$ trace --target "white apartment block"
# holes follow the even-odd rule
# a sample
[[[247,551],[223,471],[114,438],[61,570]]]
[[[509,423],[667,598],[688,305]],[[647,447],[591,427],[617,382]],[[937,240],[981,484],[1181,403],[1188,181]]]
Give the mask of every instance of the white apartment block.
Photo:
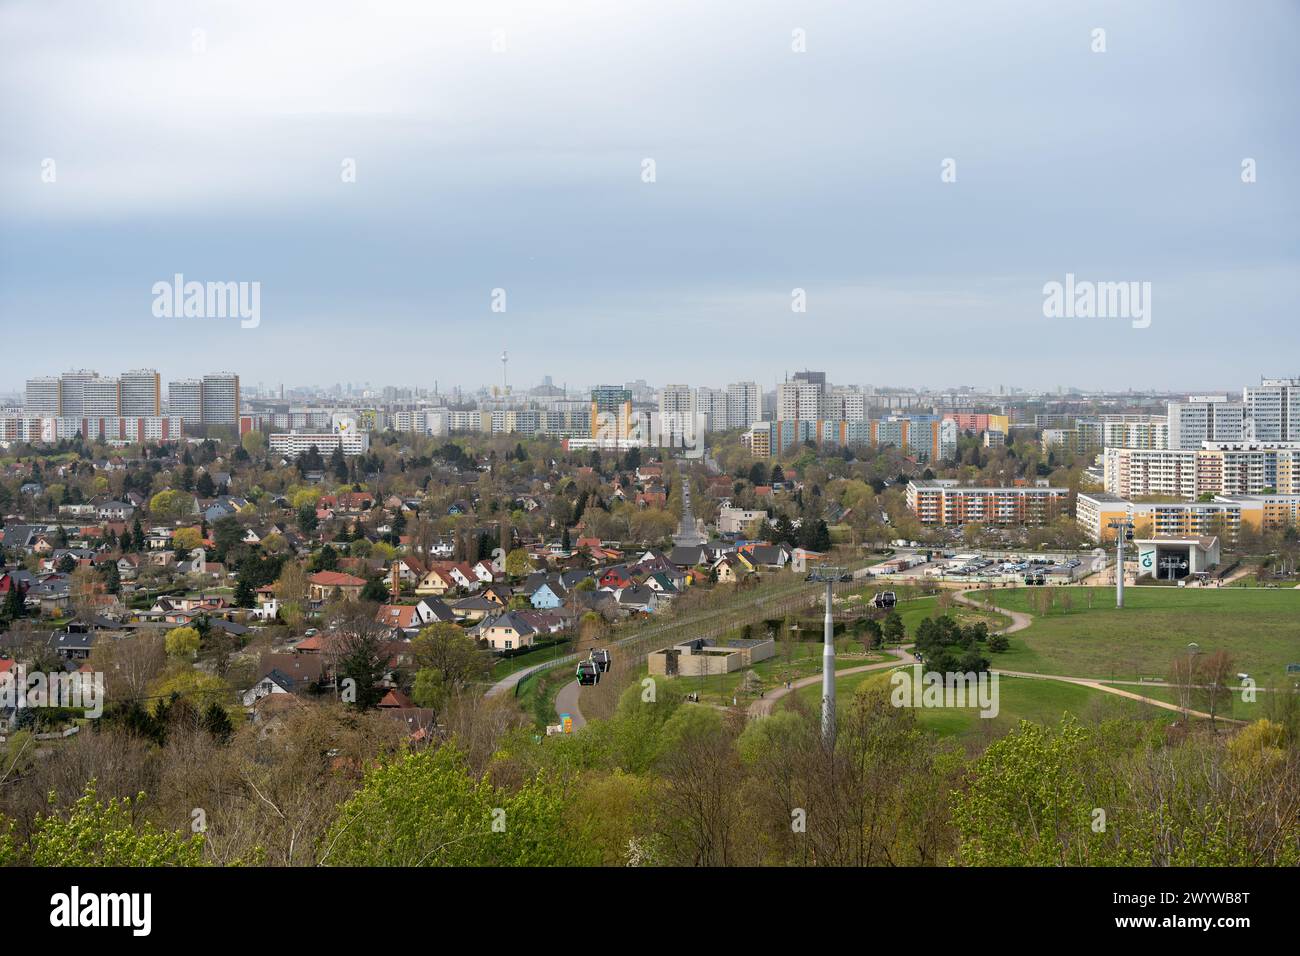
[[[757,383],[750,381],[729,384],[727,388],[727,429],[746,429],[756,422],[762,420],[761,394]]]
[[[133,416],[71,417],[22,415],[0,417],[0,441],[23,441],[35,444],[50,443],[79,436],[88,440],[101,440],[112,443],[131,443],[149,441],[168,441],[182,438],[183,428],[181,418],[174,416]]]
[[[365,454],[369,449],[369,432],[351,429],[346,432],[302,432],[272,433],[269,438],[269,446],[271,450],[290,458],[295,458],[307,452],[314,446],[322,456],[330,456],[336,448],[341,448],[344,455],[349,456]]]
[[[1206,442],[1200,450],[1168,449],[1164,450],[1107,448],[1102,459],[1105,491],[1124,499],[1152,496],[1169,496],[1192,500],[1202,495],[1254,495],[1267,493],[1300,494],[1300,443],[1240,443]]]
[[[196,379],[170,381],[168,389],[168,411],[170,415],[179,417],[186,426],[202,424],[202,382]]]
[[[85,411],[85,394],[86,384],[98,378],[98,373],[90,370],[77,370],[63,373],[60,377],[60,398],[59,415],[63,417],[81,417]]]
[[[660,444],[669,447],[680,447],[694,441],[696,426],[696,397],[693,390],[688,384],[664,385],[659,394],[659,412]]]
[[[57,416],[60,412],[60,401],[61,383],[59,377],[47,376],[27,380],[24,409],[27,414],[33,416]]]
[[[121,415],[120,383],[118,378],[97,377],[85,382],[83,386],[83,396],[82,415],[89,418],[114,417]]]
[[[120,393],[121,415],[125,417],[159,417],[162,413],[160,374],[156,370],[142,369],[122,373],[120,377]]]
[[[831,391],[829,399],[828,418],[844,421],[867,421],[867,402],[865,394],[855,386],[834,386]]]
[[[824,390],[820,384],[800,381],[790,381],[777,384],[777,421],[821,421],[829,417],[826,413],[826,398]]]
[[[1243,439],[1258,442],[1277,442],[1300,441],[1300,378],[1262,379],[1260,386],[1247,386],[1243,391],[1243,401],[1247,422],[1247,433]]]
[[[696,390],[696,404],[697,412],[704,417],[706,432],[726,431],[729,426],[729,394],[727,390],[701,387]]]
[[[219,373],[204,376],[202,380],[202,421],[204,425],[235,425],[238,419],[240,401],[240,391],[239,376],[232,373]]]
[[[1226,395],[1189,396],[1186,402],[1168,403],[1168,447],[1177,450],[1198,450],[1205,441],[1222,441],[1237,442],[1245,439],[1245,421],[1246,407],[1244,403],[1229,401]]]

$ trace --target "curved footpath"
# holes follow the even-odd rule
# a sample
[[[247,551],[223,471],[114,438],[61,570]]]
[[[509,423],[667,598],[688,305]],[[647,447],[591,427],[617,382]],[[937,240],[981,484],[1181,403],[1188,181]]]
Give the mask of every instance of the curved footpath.
[[[1078,685],[1144,703],[1163,709],[1200,718],[1222,720],[1226,722],[1243,724],[1247,721],[1216,715],[1212,719],[1210,714],[1132,692],[1095,679],[1068,676],[994,669],[993,673],[1018,678],[1050,680]],[[981,610],[990,610],[1011,619],[1012,625],[995,633],[1009,634],[1026,629],[1032,622],[1032,617],[1028,614],[992,605],[986,605],[968,597],[969,591],[961,591],[954,595],[958,603]]]
[[[777,701],[796,690],[821,683],[824,675],[820,673],[794,681],[789,687],[778,687],[758,700],[752,702],[747,710],[749,719],[770,716]],[[902,664],[916,663],[916,658],[904,649],[887,649],[897,660],[883,662],[836,670],[836,680],[843,676],[879,670],[894,668]]]
[[[571,716],[572,728],[576,730],[584,726],[586,721],[579,708],[579,697],[581,686],[576,680],[563,686],[557,694],[555,700],[555,708],[557,715],[567,713]]]

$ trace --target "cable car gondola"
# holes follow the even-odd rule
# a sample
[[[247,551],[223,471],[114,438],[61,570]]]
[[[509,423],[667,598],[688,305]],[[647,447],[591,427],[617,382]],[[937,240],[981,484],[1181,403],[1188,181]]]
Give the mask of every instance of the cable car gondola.
[[[591,651],[590,658],[598,667],[600,672],[606,672],[609,670],[611,661],[609,649],[596,649]]]
[[[579,684],[584,686],[593,685],[599,682],[600,676],[600,667],[595,661],[589,659],[581,661],[577,666],[576,675]]]

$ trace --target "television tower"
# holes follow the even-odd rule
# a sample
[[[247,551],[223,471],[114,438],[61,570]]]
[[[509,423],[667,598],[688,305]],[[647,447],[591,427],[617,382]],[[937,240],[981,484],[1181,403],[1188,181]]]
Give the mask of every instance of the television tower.
[[[503,369],[503,379],[502,392],[503,398],[508,392],[508,377],[507,373],[508,363],[508,351],[503,349],[500,359]]]

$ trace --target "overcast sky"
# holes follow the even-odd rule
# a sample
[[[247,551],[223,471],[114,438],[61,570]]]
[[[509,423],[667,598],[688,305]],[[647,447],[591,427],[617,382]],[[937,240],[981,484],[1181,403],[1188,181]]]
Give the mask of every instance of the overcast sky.
[[[686,382],[772,381],[806,365],[841,383],[1236,389],[1262,375],[1300,375],[1300,56],[1300,4],[1293,2],[869,2],[733,0],[246,2],[9,0],[0,7],[0,390],[70,367],[160,369],[167,378],[230,369],[249,382],[477,385],[500,380],[500,349],[510,349],[511,383]],[[188,280],[261,282],[261,323],[154,317],[152,286],[179,273]],[[1082,280],[1151,282],[1150,327],[1121,318],[1044,318],[1043,285],[1071,273]],[[792,289],[806,289],[807,313],[791,312]],[[506,290],[506,312],[492,312],[492,289]],[[955,159],[956,182],[942,182],[943,160]],[[1242,160],[1250,158],[1258,181],[1242,183]],[[356,182],[343,182],[344,160],[355,161]],[[644,159],[654,159],[655,182],[643,182]]]

